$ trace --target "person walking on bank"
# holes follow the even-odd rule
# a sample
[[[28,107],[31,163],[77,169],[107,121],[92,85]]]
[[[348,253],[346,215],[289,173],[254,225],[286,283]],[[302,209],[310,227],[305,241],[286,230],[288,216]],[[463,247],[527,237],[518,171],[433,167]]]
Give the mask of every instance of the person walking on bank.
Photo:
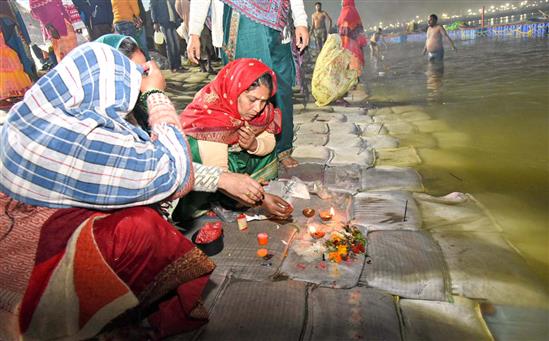
[[[113,32],[113,10],[110,0],[73,0],[74,5],[76,6],[80,13],[84,14],[82,17],[89,32],[90,40],[95,40],[101,36]]]
[[[150,0],[151,17],[154,25],[155,32],[162,31],[165,37],[165,41],[167,46],[167,56],[172,72],[177,72],[181,67],[180,43],[176,30],[181,22],[178,14],[175,9],[175,0]]]
[[[311,27],[316,46],[319,51],[323,49],[322,48],[327,38],[328,32],[330,32],[332,28],[332,19],[326,11],[322,10],[322,5],[319,1],[315,5],[316,12],[312,16],[312,27]],[[328,29],[326,26],[326,20],[330,21],[329,22]]]
[[[260,60],[268,66],[275,72],[278,82],[278,90],[275,97],[275,105],[282,110],[282,131],[277,137],[276,150],[280,161],[284,167],[296,167],[298,163],[291,155],[293,144],[293,108],[292,89],[295,79],[295,68],[291,48],[291,37],[283,37],[283,32],[288,23],[290,8],[294,19],[296,44],[301,52],[309,45],[309,33],[307,27],[307,15],[304,8],[303,0],[275,0],[263,1],[269,4],[262,7],[256,6],[256,1],[246,0],[202,0],[191,1],[189,30],[190,40],[187,50],[189,59],[197,65],[200,58],[200,36],[211,6],[212,32],[212,39],[214,47],[223,47],[227,61],[242,58],[255,58]]]
[[[138,42],[139,46],[147,57],[147,48],[146,41],[141,37],[144,37],[143,32],[145,29],[145,24],[141,15],[140,3],[139,0],[111,0],[113,15],[113,24],[115,33],[133,37]]]
[[[29,0],[31,15],[41,23],[42,34],[45,41],[51,41],[56,58],[58,62],[73,49],[77,46],[77,39],[76,34],[70,21],[70,17],[65,8],[61,0]]]
[[[351,59],[350,68],[356,70],[361,75],[365,62],[363,48],[367,43],[367,38],[365,34],[359,12],[358,11],[355,6],[355,0],[342,0],[342,7],[340,15],[338,19],[338,29],[342,44],[343,47],[351,52]]]

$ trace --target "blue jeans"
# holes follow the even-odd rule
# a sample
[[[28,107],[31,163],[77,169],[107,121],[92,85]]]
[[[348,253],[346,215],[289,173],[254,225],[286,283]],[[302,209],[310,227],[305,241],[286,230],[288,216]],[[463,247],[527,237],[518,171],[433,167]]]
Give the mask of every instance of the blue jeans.
[[[175,25],[169,27],[161,25],[161,30],[165,37],[167,55],[170,67],[172,70],[181,68],[181,63],[180,46],[179,39],[177,34]]]

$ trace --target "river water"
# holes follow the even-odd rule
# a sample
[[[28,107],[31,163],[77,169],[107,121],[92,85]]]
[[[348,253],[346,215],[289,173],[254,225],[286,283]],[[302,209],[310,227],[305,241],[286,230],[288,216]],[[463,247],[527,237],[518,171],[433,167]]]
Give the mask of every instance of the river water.
[[[429,64],[421,54],[423,44],[404,44],[390,45],[383,52],[385,58],[376,68],[370,64],[365,79],[371,96],[371,102],[381,105],[414,104],[425,106],[425,111],[435,119],[442,120],[448,125],[453,137],[439,142],[439,147],[417,149],[423,161],[419,168],[428,192],[435,195],[442,195],[455,191],[471,193],[488,208],[503,229],[506,236],[520,251],[533,268],[549,283],[549,60],[549,39],[516,39],[500,40],[480,39],[457,43],[458,53],[447,49],[444,66]]]

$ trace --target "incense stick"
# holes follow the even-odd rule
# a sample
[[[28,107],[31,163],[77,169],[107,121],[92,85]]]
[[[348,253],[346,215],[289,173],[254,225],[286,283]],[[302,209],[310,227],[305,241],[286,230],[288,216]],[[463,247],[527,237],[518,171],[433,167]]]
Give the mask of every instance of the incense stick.
[[[406,200],[405,205],[403,220],[404,223],[406,220],[407,210],[408,200]]]
[[[459,177],[450,172],[449,173],[449,174],[460,181],[462,181],[464,180]]]
[[[384,122],[383,121],[378,131],[377,135],[379,135],[381,131],[384,126]]]

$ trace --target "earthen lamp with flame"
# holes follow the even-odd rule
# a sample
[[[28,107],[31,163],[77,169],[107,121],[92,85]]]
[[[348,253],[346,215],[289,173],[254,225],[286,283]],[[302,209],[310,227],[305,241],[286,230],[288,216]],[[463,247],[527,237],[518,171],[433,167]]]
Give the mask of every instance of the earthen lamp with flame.
[[[308,227],[309,234],[315,239],[319,239],[323,237],[324,237],[325,233],[324,231],[317,230],[316,226],[310,225]]]
[[[322,211],[319,213],[320,217],[323,221],[328,221],[332,219],[335,214],[334,208],[332,206],[329,211]]]

